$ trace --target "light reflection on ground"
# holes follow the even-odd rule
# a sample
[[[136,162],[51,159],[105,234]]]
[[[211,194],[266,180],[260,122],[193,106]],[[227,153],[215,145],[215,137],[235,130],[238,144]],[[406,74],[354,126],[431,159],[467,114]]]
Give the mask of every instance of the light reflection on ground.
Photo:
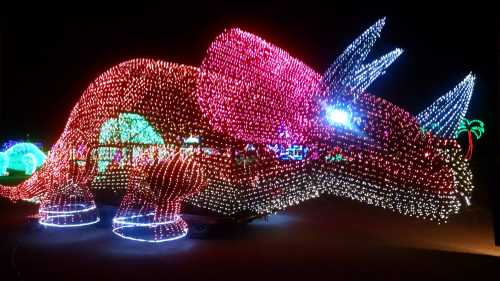
[[[299,219],[298,217],[288,213],[284,212],[280,212],[280,213],[270,215],[264,218],[257,219],[251,222],[250,225],[254,225],[257,226],[274,228],[277,227],[286,227],[291,225],[298,221]]]
[[[343,280],[367,280],[375,276],[382,280],[389,274],[396,280],[446,280],[439,277],[445,275],[454,280],[466,279],[476,275],[477,270],[490,274],[499,270],[500,249],[494,246],[490,212],[485,208],[475,205],[453,218],[447,223],[439,225],[426,221],[406,217],[381,209],[363,205],[353,201],[331,198],[322,198],[313,200],[237,228],[224,230],[212,237],[198,239],[188,238],[162,243],[146,243],[127,240],[114,235],[106,221],[92,226],[70,229],[45,228],[35,223],[29,227],[19,228],[19,219],[0,215],[8,238],[3,240],[3,254],[10,259],[10,272],[20,271],[23,278],[51,274],[53,264],[66,264],[57,268],[63,276],[70,277],[75,270],[93,268],[78,280],[100,279],[102,274],[113,279],[120,278],[124,280],[137,273],[166,278],[172,274],[192,274],[192,279],[225,276],[229,278],[246,271],[247,280],[257,280],[262,277],[262,272],[275,277],[291,276],[303,279],[312,272],[327,271],[331,274],[339,274]],[[112,218],[112,212],[103,211],[104,217]],[[224,272],[213,275],[214,269]],[[274,271],[277,267],[286,271]],[[363,271],[358,271],[361,264]]]

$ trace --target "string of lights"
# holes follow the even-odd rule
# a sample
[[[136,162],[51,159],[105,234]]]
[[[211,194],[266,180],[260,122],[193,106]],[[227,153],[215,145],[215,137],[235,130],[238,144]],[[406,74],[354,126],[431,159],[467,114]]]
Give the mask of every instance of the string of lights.
[[[385,24],[385,17],[370,27],[363,33],[350,45],[346,49],[334,62],[323,75],[323,83],[329,86],[329,92],[337,94],[342,93],[351,95],[355,98],[362,93],[380,76],[384,74],[386,69],[402,54],[403,50],[398,48],[367,64],[363,64],[378,38]]]
[[[439,98],[422,112],[417,115],[417,119],[423,128],[431,132],[436,135],[446,138],[456,138],[456,133],[467,111],[470,100],[473,92],[475,81],[475,76],[472,74],[468,74],[461,83],[460,83],[453,89]]]

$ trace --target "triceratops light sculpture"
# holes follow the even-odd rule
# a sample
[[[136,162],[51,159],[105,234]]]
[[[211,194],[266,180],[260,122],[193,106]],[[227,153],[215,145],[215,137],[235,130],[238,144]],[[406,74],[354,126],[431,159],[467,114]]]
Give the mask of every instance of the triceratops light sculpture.
[[[146,241],[168,241],[185,235],[184,223],[179,221],[178,208],[162,208],[161,198],[191,194],[186,200],[197,206],[226,215],[232,215],[245,210],[260,213],[268,213],[326,193],[350,198],[410,215],[442,222],[458,211],[464,202],[469,202],[472,189],[472,175],[453,134],[468,106],[475,79],[471,74],[456,88],[416,117],[385,100],[367,93],[366,89],[403,51],[397,49],[367,64],[365,60],[386,22],[382,18],[352,43],[322,76],[283,50],[254,35],[238,29],[227,30],[214,40],[199,68],[147,59],[136,59],[119,64],[98,77],[86,90],[72,112],[62,135],[52,149],[45,165],[28,180],[16,187],[1,187],[1,195],[14,200],[38,197],[44,202],[53,188],[48,182],[54,173],[66,170],[59,167],[67,155],[74,155],[79,166],[97,165],[97,174],[89,184],[76,184],[80,188],[128,188],[126,197],[114,221],[115,233],[128,238],[137,238],[129,228],[150,226],[155,229]],[[71,217],[77,211],[61,208],[60,213],[71,212]],[[94,206],[93,198],[87,196],[87,205]],[[145,157],[153,162],[141,166]],[[74,224],[90,223],[81,219]]]

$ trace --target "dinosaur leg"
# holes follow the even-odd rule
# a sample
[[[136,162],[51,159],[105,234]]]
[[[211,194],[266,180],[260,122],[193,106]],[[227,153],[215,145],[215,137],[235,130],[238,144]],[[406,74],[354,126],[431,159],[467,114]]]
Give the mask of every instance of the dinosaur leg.
[[[60,178],[52,178],[46,182],[48,192],[43,198],[39,210],[39,223],[46,226],[59,227],[75,227],[89,225],[99,222],[100,219],[93,195],[90,191],[90,179],[93,176],[88,174],[86,178],[79,177],[73,173],[69,174]]]

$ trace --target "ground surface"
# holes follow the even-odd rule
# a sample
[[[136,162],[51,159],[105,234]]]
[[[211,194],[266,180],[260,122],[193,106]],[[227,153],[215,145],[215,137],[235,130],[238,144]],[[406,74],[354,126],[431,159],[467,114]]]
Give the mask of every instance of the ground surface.
[[[14,205],[2,200],[0,218],[1,236],[2,280],[246,280],[310,280],[322,278],[321,280],[500,280],[500,247],[494,247],[490,213],[484,201],[477,203],[445,224],[441,225],[401,216],[382,209],[365,206],[356,202],[335,198],[320,198],[289,209],[263,220],[256,220],[251,223],[205,239],[185,239],[169,243],[153,244],[128,241],[113,235],[108,225],[100,225],[77,229],[45,229],[26,222],[25,215],[37,211],[33,206],[21,204]]]

